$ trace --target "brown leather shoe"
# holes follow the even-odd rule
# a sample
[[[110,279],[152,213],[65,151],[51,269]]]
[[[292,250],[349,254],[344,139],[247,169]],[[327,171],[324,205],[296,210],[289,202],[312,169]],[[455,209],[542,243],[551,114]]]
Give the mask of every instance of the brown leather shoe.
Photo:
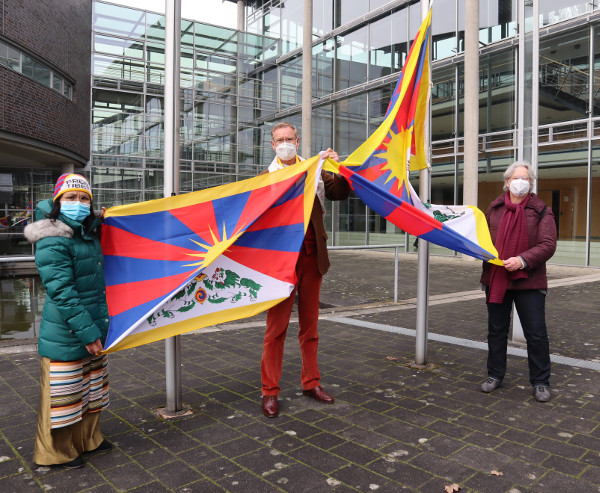
[[[278,409],[277,396],[273,395],[266,395],[262,397],[262,411],[265,416],[269,418],[274,418],[278,416]]]
[[[304,390],[303,394],[309,396],[320,402],[328,404],[334,404],[334,398],[322,389],[320,385],[312,389]]]

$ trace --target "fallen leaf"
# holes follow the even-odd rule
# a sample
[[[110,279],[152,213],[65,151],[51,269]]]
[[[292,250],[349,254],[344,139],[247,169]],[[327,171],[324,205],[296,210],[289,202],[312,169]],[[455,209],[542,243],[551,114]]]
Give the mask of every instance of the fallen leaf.
[[[504,473],[494,470],[493,471],[492,469],[491,474],[497,476],[502,476],[503,474]]]
[[[387,356],[386,359],[392,361],[398,361],[398,358],[391,356]]]
[[[451,493],[458,492],[461,488],[458,484],[454,483],[454,484],[445,486],[445,493]]]

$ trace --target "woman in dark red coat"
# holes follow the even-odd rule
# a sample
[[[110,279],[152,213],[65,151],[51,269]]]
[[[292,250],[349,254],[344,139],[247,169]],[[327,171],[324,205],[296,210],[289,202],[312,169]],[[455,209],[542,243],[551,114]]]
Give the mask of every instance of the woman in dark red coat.
[[[529,163],[517,161],[510,165],[504,174],[504,192],[491,203],[486,214],[492,240],[498,251],[503,267],[484,262],[481,282],[486,288],[486,299],[488,311],[488,378],[481,386],[481,391],[488,393],[497,389],[501,384],[506,371],[507,342],[513,301],[522,325],[527,344],[530,379],[536,400],[543,402],[550,401],[549,381],[551,364],[545,316],[545,299],[547,292],[546,262],[551,258],[556,249],[557,232],[553,212],[537,195],[530,192],[536,177]]]

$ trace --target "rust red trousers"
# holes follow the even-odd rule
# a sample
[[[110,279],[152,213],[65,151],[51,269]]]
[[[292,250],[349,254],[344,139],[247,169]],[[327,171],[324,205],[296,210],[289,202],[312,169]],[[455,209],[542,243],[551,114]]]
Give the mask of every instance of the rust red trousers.
[[[319,385],[320,377],[317,360],[317,354],[319,337],[318,332],[319,299],[322,277],[318,268],[316,251],[309,255],[303,246],[296,267],[297,281],[293,291],[289,297],[268,310],[261,365],[262,395],[278,395],[280,391],[279,383],[282,372],[284,344],[296,293],[298,294],[299,342],[302,359],[301,381],[303,390],[311,389]]]

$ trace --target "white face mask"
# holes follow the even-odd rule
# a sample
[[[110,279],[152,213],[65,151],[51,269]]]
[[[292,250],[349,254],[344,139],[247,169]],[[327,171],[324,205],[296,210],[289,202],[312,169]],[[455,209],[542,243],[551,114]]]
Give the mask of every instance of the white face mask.
[[[279,158],[283,161],[288,161],[292,159],[296,156],[297,149],[295,144],[285,142],[280,144],[276,148],[276,153]]]
[[[509,187],[510,191],[516,196],[520,197],[526,195],[530,190],[530,185],[529,181],[520,178],[511,181]]]

